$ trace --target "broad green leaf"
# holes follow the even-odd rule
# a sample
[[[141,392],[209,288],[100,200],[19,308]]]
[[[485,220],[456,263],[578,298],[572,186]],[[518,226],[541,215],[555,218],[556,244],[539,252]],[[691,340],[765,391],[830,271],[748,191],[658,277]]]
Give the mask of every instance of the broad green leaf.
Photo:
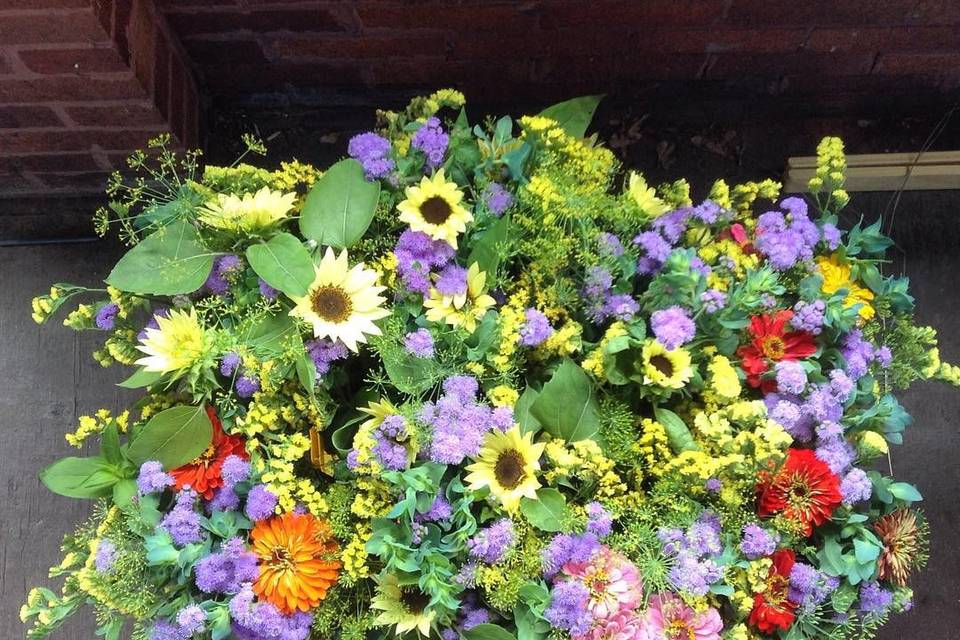
[[[664,427],[671,449],[678,454],[684,451],[695,451],[699,449],[695,442],[689,429],[682,419],[675,413],[669,410],[657,407],[654,411],[656,420]]]
[[[331,166],[313,186],[304,203],[300,219],[300,229],[304,236],[325,245],[341,248],[346,248],[357,242],[364,235],[374,216],[379,198],[380,182],[366,180],[362,166],[354,159],[345,159]]]
[[[495,222],[474,241],[473,247],[466,264],[478,263],[481,270],[487,273],[489,278],[494,278],[500,264],[502,247],[509,241],[510,221],[510,215],[506,214]]]
[[[495,624],[487,623],[482,623],[462,632],[462,638],[465,640],[516,640],[515,636],[503,628]]]
[[[540,394],[533,387],[527,387],[520,396],[514,408],[514,419],[518,423],[521,433],[525,433],[529,432],[536,433],[541,429],[541,423],[530,413],[530,407]]]
[[[393,385],[400,391],[409,395],[419,395],[430,389],[434,383],[437,366],[436,360],[415,357],[401,348],[390,348],[381,350],[381,356],[386,373]]]
[[[171,295],[193,292],[202,286],[212,269],[214,254],[206,250],[195,227],[187,222],[175,221],[148,236],[126,253],[115,266],[106,280],[107,283],[123,291],[160,295]]]
[[[157,382],[163,377],[163,373],[152,371],[148,371],[142,368],[138,368],[133,374],[123,381],[116,385],[128,389],[136,389],[150,386]]]
[[[567,357],[544,387],[539,395],[530,406],[529,412],[543,427],[550,434],[570,442],[593,438],[599,431],[598,407],[594,385],[582,368]]]
[[[109,424],[103,431],[101,435],[101,455],[109,464],[116,465],[121,464],[123,460],[120,448],[119,432],[116,424]]]
[[[567,134],[577,138],[583,138],[592,119],[595,111],[603,95],[589,95],[575,98],[555,104],[543,110],[539,115],[551,118],[557,121]]]
[[[295,363],[295,367],[298,380],[307,392],[312,396],[315,392],[315,388],[317,380],[317,370],[314,362],[305,349],[298,357]]]
[[[549,488],[542,488],[537,491],[537,499],[523,498],[520,504],[520,510],[530,523],[538,529],[548,532],[557,532],[562,530],[569,518],[569,514],[565,498],[557,489]]]
[[[40,480],[51,491],[59,495],[75,498],[93,498],[111,495],[113,485],[119,480],[113,468],[103,457],[96,456],[87,458],[77,457],[68,457],[61,459],[49,466],[40,473]]]
[[[854,540],[854,546],[855,556],[858,563],[865,564],[876,560],[880,552],[880,547],[858,538]]]
[[[895,482],[889,485],[888,490],[895,498],[908,502],[917,502],[922,501],[922,496],[918,490],[911,484],[904,482]]]
[[[138,466],[149,460],[158,460],[166,470],[174,469],[195,459],[210,445],[212,438],[212,425],[203,406],[177,406],[158,413],[151,419],[130,443],[127,453],[128,458]]]
[[[265,243],[255,244],[247,248],[246,257],[252,268],[267,284],[291,297],[301,297],[305,295],[315,276],[315,268],[309,252],[297,238],[288,233],[279,233]]]
[[[118,481],[113,487],[112,492],[114,504],[122,509],[132,505],[133,496],[137,493],[138,488],[135,480],[128,478]]]
[[[284,311],[276,315],[264,317],[249,327],[245,333],[244,342],[256,351],[263,354],[275,354],[283,351],[285,342],[292,336],[298,334],[295,320]]]

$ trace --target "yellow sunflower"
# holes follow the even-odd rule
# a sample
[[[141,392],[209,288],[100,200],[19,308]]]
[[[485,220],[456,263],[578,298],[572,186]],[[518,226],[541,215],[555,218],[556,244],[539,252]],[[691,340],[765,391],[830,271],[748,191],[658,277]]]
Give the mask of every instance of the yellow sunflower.
[[[247,193],[242,196],[218,194],[215,200],[199,210],[199,220],[210,227],[231,231],[260,232],[287,218],[289,211],[293,208],[297,195],[293,193],[284,193],[264,187],[254,194]]]
[[[453,296],[445,296],[432,287],[428,298],[424,302],[424,306],[427,310],[426,315],[427,319],[433,322],[443,322],[455,327],[462,327],[470,333],[476,330],[477,323],[495,303],[494,299],[486,293],[486,273],[481,271],[477,263],[472,263],[467,272],[467,288],[465,294]]]
[[[465,469],[470,473],[465,478],[471,491],[476,491],[484,487],[488,487],[492,496],[500,501],[507,511],[514,511],[519,507],[520,499],[524,497],[536,499],[536,490],[541,486],[536,475],[540,468],[539,460],[546,446],[544,443],[533,443],[533,433],[521,434],[519,426],[515,426],[505,432],[495,430],[488,433],[475,462]]]
[[[644,384],[650,384],[671,389],[681,389],[692,377],[691,357],[685,349],[679,347],[671,351],[655,340],[649,339],[644,344],[642,351],[642,363],[644,379]]]
[[[455,183],[446,180],[443,169],[439,169],[431,178],[423,177],[419,185],[406,187],[406,199],[398,205],[399,219],[410,225],[412,230],[422,232],[437,240],[443,240],[457,249],[457,236],[466,230],[466,223],[473,220],[472,213],[462,206],[463,194]]]
[[[875,316],[875,310],[871,303],[874,298],[873,292],[857,284],[852,278],[851,268],[849,264],[841,262],[835,253],[828,258],[818,257],[816,262],[823,277],[822,291],[828,294],[832,294],[841,289],[845,289],[847,294],[844,300],[844,307],[850,307],[856,304],[860,304],[858,311],[859,316],[866,322]]]
[[[386,287],[377,285],[377,274],[360,263],[350,269],[346,249],[337,257],[329,246],[320,263],[316,268],[316,275],[305,296],[293,299],[296,304],[289,314],[312,324],[315,337],[341,341],[353,352],[358,352],[358,343],[366,342],[366,335],[381,335],[381,331],[373,321],[386,317],[390,312],[380,306],[386,299],[379,295]]]
[[[640,208],[652,218],[658,217],[669,210],[669,206],[664,203],[660,198],[656,196],[656,189],[648,186],[647,182],[642,175],[636,172],[631,172],[629,178],[628,192]]]
[[[371,608],[380,611],[376,619],[377,625],[395,625],[395,636],[400,636],[412,630],[416,630],[419,636],[428,637],[435,617],[435,612],[429,609],[430,596],[422,591],[415,581],[410,584],[402,584],[396,574],[388,574],[379,581],[376,593],[370,603]]]
[[[172,309],[165,317],[155,316],[158,327],[145,329],[146,335],[136,348],[147,355],[134,362],[146,370],[161,373],[176,371],[185,371],[207,355],[211,347],[211,336],[202,325],[194,309],[188,311]]]

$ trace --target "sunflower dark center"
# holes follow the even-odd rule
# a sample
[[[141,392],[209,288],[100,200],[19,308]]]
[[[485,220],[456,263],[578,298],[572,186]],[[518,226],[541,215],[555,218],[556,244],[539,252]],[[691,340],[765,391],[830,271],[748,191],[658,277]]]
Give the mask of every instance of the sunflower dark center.
[[[345,321],[350,315],[353,305],[347,293],[339,286],[325,286],[316,290],[311,297],[312,308],[319,317],[327,321],[338,323]]]
[[[674,370],[673,363],[666,356],[659,354],[650,357],[650,364],[662,374],[666,377],[672,377]]]
[[[429,603],[430,597],[422,592],[419,588],[410,588],[401,590],[400,600],[407,610],[414,615],[422,613]]]
[[[448,202],[444,199],[438,196],[433,196],[424,201],[420,208],[421,214],[426,222],[436,225],[440,225],[447,221],[451,214],[452,210]]]
[[[497,481],[500,485],[509,490],[515,489],[521,482],[524,477],[524,461],[522,455],[514,449],[501,453],[494,468],[494,474]]]

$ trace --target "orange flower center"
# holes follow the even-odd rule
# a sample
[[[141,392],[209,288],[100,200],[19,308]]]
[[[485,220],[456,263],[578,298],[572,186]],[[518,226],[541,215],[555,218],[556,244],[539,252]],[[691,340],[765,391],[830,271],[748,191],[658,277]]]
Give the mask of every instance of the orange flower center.
[[[771,335],[763,338],[761,342],[761,350],[764,356],[772,360],[779,360],[785,355],[786,346],[782,338],[778,336]]]
[[[666,629],[664,629],[666,640],[696,640],[695,630],[685,621],[681,619],[677,619],[672,621]]]
[[[768,603],[775,606],[781,606],[785,600],[786,602],[789,583],[789,579],[775,572],[771,572],[768,577],[765,583],[766,587],[765,596]]]

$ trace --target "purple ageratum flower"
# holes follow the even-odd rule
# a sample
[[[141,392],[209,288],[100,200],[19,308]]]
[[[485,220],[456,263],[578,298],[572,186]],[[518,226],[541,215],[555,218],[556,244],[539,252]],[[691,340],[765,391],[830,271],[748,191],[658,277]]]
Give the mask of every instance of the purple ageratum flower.
[[[814,390],[809,393],[803,406],[803,411],[811,416],[818,422],[823,422],[828,421],[835,422],[839,422],[843,414],[843,407],[841,403],[832,392],[829,385],[819,385]]]
[[[708,491],[715,493],[719,493],[722,489],[723,485],[721,479],[713,477],[706,480],[704,484],[704,488]]]
[[[232,376],[239,366],[240,362],[240,356],[235,352],[227,352],[221,359],[219,369],[221,374],[226,377]]]
[[[425,153],[427,167],[434,169],[442,165],[449,141],[449,136],[444,131],[438,118],[430,117],[414,134],[411,139],[411,146]]]
[[[612,517],[606,509],[598,502],[590,502],[585,507],[587,518],[586,531],[602,539],[609,535],[612,530]]]
[[[813,567],[801,562],[797,562],[791,571],[789,578],[788,598],[793,602],[800,604],[804,612],[811,612],[831,594],[839,585],[839,579],[834,577],[823,574]]]
[[[872,483],[866,472],[859,468],[852,468],[843,478],[840,485],[840,490],[844,504],[849,506],[861,502],[869,500],[872,492]]]
[[[338,360],[347,358],[349,354],[347,347],[339,341],[335,342],[325,338],[307,341],[304,345],[316,368],[318,376],[323,376],[328,373],[333,362]]]
[[[830,381],[828,387],[830,393],[834,395],[839,403],[843,403],[847,401],[855,388],[855,384],[843,370],[839,369],[834,369],[829,374]]]
[[[221,474],[224,484],[231,487],[248,479],[251,471],[251,467],[249,462],[238,456],[234,455],[230,455],[224,461],[221,468]]]
[[[248,398],[252,397],[254,393],[258,392],[261,388],[259,378],[245,374],[238,377],[235,383],[235,389],[238,396],[242,398]]]
[[[251,520],[258,521],[268,518],[273,515],[278,501],[277,496],[272,492],[263,484],[259,484],[252,487],[247,496],[245,509],[245,513]]]
[[[601,255],[617,258],[623,255],[625,251],[623,244],[618,236],[608,232],[601,232],[597,237],[599,251]]]
[[[639,310],[639,303],[627,294],[616,294],[610,296],[605,303],[603,307],[602,313],[605,318],[611,317],[617,320],[624,321],[628,321],[632,319]]]
[[[143,341],[147,336],[146,329],[158,329],[159,325],[157,319],[160,318],[166,318],[169,314],[169,309],[161,307],[155,310],[149,321],[144,326],[142,330],[138,333],[137,338],[139,341]]]
[[[499,183],[490,183],[483,192],[483,200],[488,210],[496,217],[501,217],[512,205],[514,201],[513,195]]]
[[[206,507],[207,512],[211,514],[217,512],[234,511],[239,508],[240,499],[232,487],[224,486],[216,490],[212,499],[207,502]]]
[[[672,250],[671,245],[658,233],[654,231],[647,231],[641,233],[634,238],[633,243],[640,248],[642,255],[639,260],[638,265],[638,272],[647,275],[652,275],[659,271],[668,258]]]
[[[565,534],[560,534],[554,537],[548,545],[541,551],[542,569],[545,577],[552,578],[567,562],[587,562],[600,549],[600,543],[598,538],[595,534],[588,531],[581,535]]]
[[[200,542],[203,538],[198,514],[194,508],[197,495],[193,490],[185,489],[177,494],[174,508],[166,514],[158,526],[169,533],[175,545],[179,547],[194,543]]]
[[[607,269],[597,266],[588,268],[585,278],[583,290],[583,296],[587,306],[587,315],[595,322],[601,322],[605,316],[605,305],[613,283],[612,275]]]
[[[748,560],[754,560],[772,555],[776,549],[780,539],[779,535],[775,533],[770,533],[758,525],[750,523],[744,526],[743,531],[743,536],[739,546],[740,550]]]
[[[508,518],[502,518],[481,530],[466,542],[470,557],[490,565],[499,561],[514,545],[516,538],[512,521]]]
[[[233,254],[226,254],[216,258],[211,271],[203,286],[204,289],[210,293],[217,296],[224,296],[229,290],[230,283],[242,269],[243,264],[241,259],[237,256]]]
[[[307,640],[313,620],[312,615],[299,611],[289,615],[282,614],[273,604],[265,602],[256,603],[251,584],[246,584],[230,601],[228,607],[232,621],[233,637],[239,640]]]
[[[831,440],[840,438],[845,431],[840,423],[827,421],[819,424],[816,428],[816,433],[817,437],[823,440]]]
[[[198,605],[192,604],[185,607],[178,612],[175,619],[183,638],[189,638],[203,631],[207,617],[206,613]]]
[[[197,588],[206,593],[221,593],[232,594],[240,591],[244,583],[256,581],[259,572],[256,554],[247,549],[242,539],[237,536],[228,540],[222,544],[219,552],[210,554],[197,562],[194,567],[195,581]]]
[[[787,360],[777,362],[775,367],[777,387],[780,392],[800,395],[804,391],[807,383],[807,377],[806,372],[800,362]]]
[[[112,330],[114,327],[116,317],[119,311],[119,306],[114,303],[110,303],[101,307],[97,312],[95,318],[95,326],[102,330]]]
[[[845,439],[839,438],[821,443],[815,450],[815,454],[817,458],[828,465],[833,473],[839,475],[845,472],[856,458],[856,451]]]
[[[864,614],[879,616],[884,614],[893,603],[893,592],[883,588],[876,582],[867,582],[862,585],[860,591],[860,609]]]
[[[421,328],[416,331],[406,334],[404,341],[404,345],[407,352],[412,355],[419,358],[433,358],[435,351],[434,340],[429,330],[425,328]]]
[[[892,350],[887,346],[885,345],[878,348],[875,353],[875,357],[878,364],[885,369],[889,367],[893,359]]]
[[[172,476],[164,472],[161,463],[157,461],[147,461],[142,464],[140,468],[137,483],[140,493],[144,495],[161,492],[167,488],[174,485],[174,480]]]
[[[830,251],[836,250],[839,246],[841,242],[841,232],[833,223],[824,223],[821,228],[822,240]]]
[[[111,541],[107,539],[102,539],[97,546],[94,561],[94,565],[97,572],[103,574],[108,573],[112,571],[118,554],[115,544]]]
[[[386,470],[399,471],[407,468],[408,464],[407,450],[404,444],[409,438],[406,420],[400,415],[391,415],[386,417],[380,425],[372,432],[372,436],[375,441],[372,451]]]
[[[443,382],[443,390],[446,394],[454,397],[464,403],[475,402],[479,389],[479,384],[475,377],[464,375],[452,376]]]
[[[153,625],[149,633],[149,640],[184,640],[184,637],[179,626],[162,620],[158,620]]]
[[[717,312],[726,306],[727,297],[725,293],[716,289],[709,289],[700,294],[700,301],[703,305],[706,313],[712,314]]]
[[[553,627],[567,631],[574,637],[585,635],[593,625],[594,619],[588,608],[590,594],[586,586],[579,581],[573,580],[563,580],[555,585],[551,593],[551,598],[549,606],[544,612],[544,616]]]
[[[441,271],[435,285],[436,290],[444,296],[458,296],[465,295],[467,291],[467,270],[455,264],[450,264]]]
[[[465,598],[461,605],[460,626],[465,632],[481,624],[487,623],[491,621],[491,612],[480,604],[475,597],[473,598]]]
[[[488,406],[477,402],[476,397],[479,387],[476,379],[469,376],[452,376],[446,380],[443,386],[445,394],[434,403],[424,403],[418,419],[432,428],[432,437],[429,448],[429,457],[432,461],[444,464],[459,464],[464,458],[475,456],[479,453],[486,433],[502,424],[501,418]]]
[[[429,292],[431,284],[429,277],[431,270],[442,268],[447,265],[454,256],[455,251],[450,244],[442,240],[434,240],[422,232],[406,230],[401,235],[394,249],[394,254],[397,259],[397,271],[406,288],[411,291],[425,295]]]
[[[676,243],[687,229],[688,222],[692,212],[692,208],[688,207],[684,207],[666,213],[654,219],[651,225],[655,230],[659,231],[660,235],[671,244]]]
[[[858,328],[852,330],[843,338],[841,352],[846,363],[845,372],[855,381],[867,373],[870,364],[876,356],[875,346],[867,340],[863,339],[862,331]]]
[[[697,219],[706,224],[713,224],[719,220],[723,219],[727,219],[731,216],[731,212],[723,208],[715,202],[708,199],[703,202],[692,209],[692,216]]]
[[[654,311],[651,316],[651,328],[658,341],[670,351],[691,340],[695,336],[696,327],[688,312],[680,306],[675,305],[664,309]]]
[[[723,576],[723,569],[711,558],[699,558],[693,551],[685,550],[676,555],[672,566],[668,574],[668,581],[674,589],[698,596],[703,596],[708,593],[712,584],[720,580]]]
[[[791,324],[795,329],[808,332],[814,335],[820,335],[824,321],[825,302],[822,300],[817,300],[810,302],[800,300],[793,307],[794,314],[791,320]]]
[[[348,143],[348,155],[362,164],[367,180],[374,180],[386,177],[393,171],[395,165],[393,160],[390,156],[391,150],[391,144],[388,140],[373,132],[367,132],[353,136]]]
[[[525,309],[524,322],[520,330],[520,344],[524,346],[533,347],[540,345],[552,335],[553,330],[546,316],[540,311],[534,308]]]
[[[258,288],[262,296],[268,300],[271,301],[275,300],[279,295],[279,291],[273,288],[261,278],[258,278]]]
[[[416,515],[416,519],[422,522],[440,522],[448,520],[452,514],[452,506],[442,493],[436,496],[431,506],[426,512]]]

